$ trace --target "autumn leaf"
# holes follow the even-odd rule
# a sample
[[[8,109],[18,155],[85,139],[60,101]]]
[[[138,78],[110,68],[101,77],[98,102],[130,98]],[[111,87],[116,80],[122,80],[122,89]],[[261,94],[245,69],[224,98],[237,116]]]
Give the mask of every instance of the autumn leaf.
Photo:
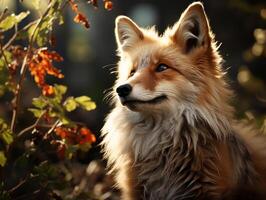
[[[109,0],[105,0],[104,3],[104,8],[109,11],[113,9],[113,2]]]
[[[95,8],[98,8],[98,0],[89,0],[88,3],[93,4],[91,5]]]
[[[43,95],[48,96],[49,96],[55,93],[53,86],[49,85],[45,82],[45,79],[46,75],[50,75],[58,78],[62,78],[65,76],[58,69],[54,67],[52,61],[61,62],[63,61],[63,59],[57,52],[53,51],[43,50],[43,49],[38,51],[36,55],[35,54],[29,62],[29,70],[31,74],[34,78],[34,80],[37,84],[42,90]]]
[[[89,144],[96,142],[96,138],[92,132],[86,127],[71,127],[59,126],[61,127],[57,127],[55,130],[56,135],[65,140],[68,144],[73,145],[80,145],[88,143]]]
[[[82,139],[79,143],[81,144],[86,143],[92,143],[96,142],[96,139],[94,135],[88,128],[84,127],[83,127],[79,130],[81,137],[82,135]]]
[[[74,4],[74,0],[70,0],[68,1],[72,9],[76,14],[75,19],[74,17],[74,22],[81,24],[86,28],[88,29],[90,26],[89,22],[87,18],[84,14],[79,11],[78,6],[75,2]]]
[[[79,23],[83,25],[84,25],[84,27],[88,29],[90,26],[88,20],[84,15],[85,14],[79,13],[75,16],[74,21],[74,22]]]

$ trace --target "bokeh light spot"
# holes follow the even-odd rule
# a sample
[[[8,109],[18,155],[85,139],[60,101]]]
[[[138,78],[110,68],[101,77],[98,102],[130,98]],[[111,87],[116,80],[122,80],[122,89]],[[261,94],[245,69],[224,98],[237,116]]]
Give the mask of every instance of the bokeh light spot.
[[[244,84],[248,82],[250,79],[250,73],[248,69],[246,68],[248,67],[241,67],[238,73],[237,77],[238,81],[240,84]]]

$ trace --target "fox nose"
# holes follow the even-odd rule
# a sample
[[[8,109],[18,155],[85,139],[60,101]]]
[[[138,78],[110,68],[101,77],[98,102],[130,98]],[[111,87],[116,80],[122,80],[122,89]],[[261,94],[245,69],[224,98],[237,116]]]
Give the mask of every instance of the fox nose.
[[[117,87],[116,91],[120,97],[125,97],[129,95],[132,90],[132,86],[128,84],[123,84],[125,85],[122,85],[118,87]]]

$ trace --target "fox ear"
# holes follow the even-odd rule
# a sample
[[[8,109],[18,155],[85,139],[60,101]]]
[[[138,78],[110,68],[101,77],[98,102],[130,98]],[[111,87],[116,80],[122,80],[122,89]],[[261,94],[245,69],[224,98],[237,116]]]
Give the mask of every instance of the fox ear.
[[[131,47],[136,43],[144,38],[142,31],[140,29],[137,24],[136,24],[129,18],[125,16],[118,16],[116,19],[116,24],[115,31],[116,39],[118,46],[119,49],[122,50],[126,51],[127,49]]]
[[[197,2],[190,4],[187,9],[183,12],[179,20],[174,26],[172,30],[173,30],[172,38],[174,42],[178,43],[183,49],[185,53],[188,53],[194,49],[203,46],[207,48],[210,47],[211,43],[211,36],[209,24],[207,17],[205,13],[203,5],[199,2]]]

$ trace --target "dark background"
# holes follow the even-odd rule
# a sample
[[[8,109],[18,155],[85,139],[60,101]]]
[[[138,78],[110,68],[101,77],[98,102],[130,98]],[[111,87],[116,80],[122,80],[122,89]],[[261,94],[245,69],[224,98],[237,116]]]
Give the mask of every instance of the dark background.
[[[98,0],[100,8],[94,9],[92,5],[86,4],[87,0],[75,0],[79,3],[79,10],[87,16],[90,22],[90,28],[86,29],[81,25],[74,22],[75,13],[69,8],[64,11],[65,21],[62,26],[56,26],[53,33],[56,37],[56,45],[54,49],[64,57],[64,63],[53,63],[66,76],[62,81],[48,76],[47,83],[62,83],[68,86],[68,95],[79,96],[88,95],[97,103],[97,109],[90,112],[78,110],[70,113],[69,117],[74,120],[84,122],[97,137],[97,141],[88,153],[79,151],[71,160],[59,161],[54,152],[50,153],[46,143],[38,148],[37,154],[28,152],[30,139],[18,144],[12,155],[17,161],[6,166],[5,180],[8,189],[17,185],[27,174],[31,174],[43,159],[47,160],[63,174],[61,178],[68,182],[68,186],[61,193],[64,199],[92,199],[87,196],[83,198],[77,198],[80,194],[87,193],[97,197],[96,199],[110,199],[115,200],[119,199],[119,192],[114,190],[112,176],[106,175],[106,164],[101,157],[99,144],[101,140],[100,135],[100,130],[104,123],[104,118],[111,109],[103,98],[112,86],[116,76],[110,72],[115,70],[118,59],[116,55],[116,46],[114,34],[114,20],[119,15],[127,15],[141,26],[155,26],[161,34],[168,26],[172,26],[179,18],[181,14],[192,1],[188,0],[112,0],[114,5],[112,10],[108,11],[103,8],[103,0]],[[224,59],[223,67],[227,70],[228,80],[235,93],[232,103],[236,109],[236,118],[252,122],[266,134],[266,0],[203,0],[204,6],[217,41],[220,46],[220,52]],[[28,72],[22,95],[23,108],[19,114],[18,131],[32,124],[35,120],[32,114],[26,110],[32,106],[32,98],[40,96],[40,92],[29,73]],[[32,7],[33,0],[0,0],[0,12],[8,5],[10,11],[17,13],[28,10],[33,12],[18,26],[22,27],[39,16]],[[40,193],[40,198],[34,198],[33,191],[38,186],[39,181],[29,179],[12,194],[20,199],[24,195],[25,199],[47,199]],[[11,102],[6,102],[12,96],[0,99],[0,118],[11,119]],[[48,0],[41,0],[41,13],[47,6]],[[56,178],[60,186],[64,184],[61,179]],[[7,33],[4,38],[10,38],[11,34]],[[43,175],[47,175],[49,170],[45,170]],[[23,41],[16,41],[24,46]],[[31,157],[24,156],[24,150],[26,151],[25,155],[30,155]],[[1,194],[1,179],[0,181],[0,198]],[[40,137],[35,141],[44,139]]]
[[[84,121],[99,138],[100,130],[104,122],[104,118],[110,109],[107,103],[103,100],[105,93],[112,85],[115,79],[115,75],[110,73],[114,68],[118,58],[116,55],[116,46],[114,34],[114,24],[115,18],[119,15],[126,15],[133,19],[139,26],[150,26],[155,25],[161,34],[168,26],[172,26],[179,18],[184,9],[193,1],[187,0],[174,0],[170,1],[154,0],[113,0],[114,6],[112,11],[104,10],[102,1],[99,1],[99,8],[95,9],[85,1],[79,5],[80,10],[84,12],[88,18],[91,26],[88,30],[79,24],[73,23],[74,13],[69,9],[65,11],[65,23],[62,27],[57,27],[54,33],[56,35],[57,43],[55,48],[65,59],[63,63],[54,64],[66,75],[64,81],[50,80],[68,85],[68,94],[76,96],[87,95],[91,97],[97,104],[97,109],[88,113],[79,110],[71,113],[71,117],[77,120]],[[265,60],[266,54],[266,4],[265,0],[224,0],[220,1],[210,0],[203,1],[212,29],[216,36],[216,40],[221,44],[220,51],[225,61],[224,68],[227,69],[230,83],[235,92],[236,96],[232,101],[236,108],[236,113],[237,117],[251,119],[256,118],[256,123],[261,127],[264,123],[266,108],[266,89],[265,85],[266,75],[266,64]],[[31,98],[38,95],[38,89],[28,81],[27,87],[23,95],[25,104],[30,105]],[[16,12],[24,11],[30,8],[29,0],[24,0],[23,5],[16,0],[8,2]],[[99,156],[99,147],[95,146],[88,154],[81,156],[80,161],[86,162]],[[25,113],[22,120],[26,124],[32,122],[32,117],[30,113]],[[6,1],[0,0],[0,6],[2,9]],[[32,77],[28,76],[28,80],[32,80]]]

